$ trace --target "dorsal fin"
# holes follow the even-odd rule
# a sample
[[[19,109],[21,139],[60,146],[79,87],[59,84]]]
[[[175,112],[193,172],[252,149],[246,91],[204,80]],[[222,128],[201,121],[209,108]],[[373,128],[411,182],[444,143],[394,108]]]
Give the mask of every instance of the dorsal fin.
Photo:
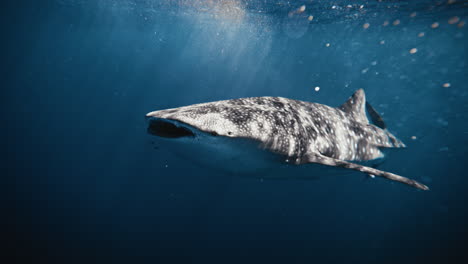
[[[365,94],[363,89],[358,89],[346,102],[339,107],[341,110],[353,116],[353,118],[357,120],[359,122],[367,124],[369,123],[366,114],[365,109],[366,101]]]

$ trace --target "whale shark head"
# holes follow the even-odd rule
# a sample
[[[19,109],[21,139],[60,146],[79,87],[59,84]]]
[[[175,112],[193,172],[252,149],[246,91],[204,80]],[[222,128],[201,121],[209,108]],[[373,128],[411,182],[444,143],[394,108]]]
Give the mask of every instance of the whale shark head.
[[[164,145],[173,152],[190,159],[196,163],[210,167],[222,165],[223,169],[230,172],[251,171],[256,169],[269,167],[271,160],[275,160],[276,156],[264,152],[259,146],[261,142],[247,128],[250,124],[249,119],[246,115],[249,111],[237,111],[221,102],[208,103],[150,112],[146,115],[147,123],[147,132],[151,135],[159,137],[160,144]]]
[[[223,108],[222,104],[218,103],[210,103],[208,104],[201,104],[177,108],[163,110],[150,112],[146,116],[148,120],[148,133],[161,137],[176,139],[187,139],[206,136],[219,136],[232,138],[241,137],[249,137],[249,134],[243,133],[242,122],[237,122],[232,118],[228,118],[233,113],[227,114],[228,109]],[[244,116],[237,116],[237,119],[242,119]]]
[[[225,136],[226,137],[234,137],[234,133],[235,129],[230,129],[226,127],[225,120],[211,116],[209,119],[204,120],[185,116],[179,116],[176,118],[164,118],[152,116],[147,118],[148,122],[147,132],[152,135],[168,139],[186,140],[193,140],[201,138]]]

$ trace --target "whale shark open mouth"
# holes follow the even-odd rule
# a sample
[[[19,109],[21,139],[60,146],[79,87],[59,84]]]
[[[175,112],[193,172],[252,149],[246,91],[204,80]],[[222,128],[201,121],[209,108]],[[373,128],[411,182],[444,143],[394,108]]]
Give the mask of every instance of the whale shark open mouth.
[[[148,130],[147,128],[148,133],[157,136],[167,138],[178,138],[189,137],[193,137],[196,135],[188,128],[180,125],[177,121],[165,119],[160,119],[150,118],[148,126]]]

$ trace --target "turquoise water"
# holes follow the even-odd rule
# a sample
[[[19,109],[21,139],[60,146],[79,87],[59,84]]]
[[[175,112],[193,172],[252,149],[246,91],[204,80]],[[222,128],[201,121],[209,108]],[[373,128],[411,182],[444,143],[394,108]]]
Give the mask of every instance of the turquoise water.
[[[7,4],[3,18],[7,31],[3,41],[6,69],[2,95],[4,168],[4,229],[10,253],[23,262],[94,263],[252,262],[309,263],[415,263],[464,257],[467,229],[466,199],[468,126],[466,121],[468,88],[467,43],[468,2],[464,1],[340,1],[197,0],[162,1],[59,0],[55,1],[26,1]],[[150,111],[210,101],[255,96],[278,96],[339,106],[358,88],[364,88],[367,98],[382,115],[390,131],[408,145],[407,149],[392,153],[379,168],[418,180],[432,188],[428,193],[382,179],[367,179],[357,172],[341,176],[324,174],[313,180],[267,180],[229,175],[196,164],[176,154],[146,133],[145,114]]]

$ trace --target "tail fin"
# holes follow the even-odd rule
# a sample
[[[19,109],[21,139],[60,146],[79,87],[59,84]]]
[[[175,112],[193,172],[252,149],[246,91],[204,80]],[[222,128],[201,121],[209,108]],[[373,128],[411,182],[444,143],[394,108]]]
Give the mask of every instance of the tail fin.
[[[405,148],[406,146],[401,140],[396,137],[386,129],[385,130],[385,131],[388,137],[394,148]]]
[[[383,119],[373,107],[367,102],[366,103],[366,108],[367,112],[369,115],[373,124],[382,129],[385,131],[390,141],[395,148],[403,148],[407,146],[400,140],[387,130],[387,127]]]
[[[383,119],[373,107],[367,102],[366,103],[366,107],[367,111],[371,117],[372,123],[379,127],[383,129],[386,129],[386,125]]]

